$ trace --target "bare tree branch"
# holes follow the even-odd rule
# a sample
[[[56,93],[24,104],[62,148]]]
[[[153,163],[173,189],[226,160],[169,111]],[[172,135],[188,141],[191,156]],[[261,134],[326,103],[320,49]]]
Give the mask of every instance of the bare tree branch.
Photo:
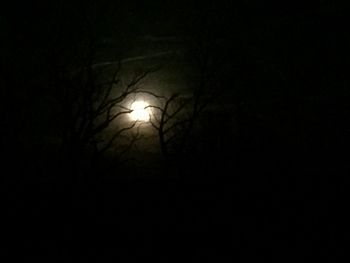
[[[137,123],[137,121],[135,121],[129,126],[121,129],[116,132],[115,133],[110,139],[106,145],[100,149],[99,148],[99,152],[100,154],[104,152],[110,148],[115,140],[124,132],[129,130],[133,128],[134,128]]]

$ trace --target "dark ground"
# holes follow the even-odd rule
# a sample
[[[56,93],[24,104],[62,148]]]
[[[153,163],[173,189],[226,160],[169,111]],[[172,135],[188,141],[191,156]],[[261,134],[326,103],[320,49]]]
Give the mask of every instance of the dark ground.
[[[11,254],[23,256],[27,259],[41,259],[53,262],[74,262],[76,257],[94,262],[131,261],[149,259],[169,262],[186,259],[197,262],[211,260],[249,262],[253,260],[271,261],[276,260],[306,262],[322,256],[330,262],[337,262],[344,254],[344,241],[346,237],[346,203],[345,198],[349,167],[340,150],[348,144],[327,143],[327,137],[318,138],[312,133],[313,142],[299,144],[280,136],[267,139],[258,138],[256,144],[237,149],[221,156],[206,156],[186,162],[145,167],[139,166],[122,166],[107,174],[93,173],[78,182],[71,182],[76,175],[63,171],[53,171],[51,166],[47,167],[50,171],[41,174],[23,164],[11,169],[19,173],[9,179],[3,189],[7,194],[7,207],[3,208],[8,220],[4,225],[6,243],[11,245]]]

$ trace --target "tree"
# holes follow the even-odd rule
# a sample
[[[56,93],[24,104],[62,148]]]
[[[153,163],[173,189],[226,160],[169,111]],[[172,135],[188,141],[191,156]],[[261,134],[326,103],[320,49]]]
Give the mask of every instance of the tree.
[[[218,131],[226,127],[225,123],[233,121],[238,104],[230,107],[231,116],[227,117],[223,122],[217,123],[218,118],[211,118],[211,114],[214,109],[216,115],[228,114],[224,105],[220,105],[223,98],[227,97],[227,90],[225,90],[225,85],[228,80],[221,75],[224,68],[225,64],[219,55],[217,50],[221,50],[217,39],[207,39],[202,36],[200,37],[186,38],[187,45],[187,49],[185,53],[186,63],[191,66],[189,72],[184,72],[187,76],[188,90],[187,94],[173,93],[167,97],[154,94],[150,94],[159,100],[157,105],[151,105],[153,113],[150,120],[151,124],[155,129],[158,135],[160,148],[163,155],[166,159],[183,156],[184,157],[193,156],[199,153],[201,145],[205,144],[209,141],[204,136],[214,136],[216,135],[207,133],[207,128],[211,125]]]
[[[162,154],[165,159],[169,159],[170,155],[175,152],[180,150],[177,144],[183,134],[181,132],[182,129],[186,124],[189,120],[184,116],[186,108],[190,100],[182,99],[178,93],[175,93],[168,98],[167,97],[159,96],[153,93],[147,92],[158,99],[158,105],[153,105],[149,106],[152,110],[152,114],[150,118],[150,123],[157,133],[159,141],[160,149]]]
[[[97,47],[93,38],[89,38],[86,42],[81,43],[82,47],[81,50],[85,50],[78,61],[75,61],[74,65],[65,65],[62,67],[55,67],[53,80],[56,100],[56,102],[59,107],[58,113],[61,121],[61,152],[64,160],[70,165],[77,166],[83,160],[87,161],[84,165],[93,163],[105,153],[119,145],[118,154],[124,154],[137,140],[139,136],[137,127],[139,124],[136,120],[132,121],[127,117],[132,111],[130,107],[132,95],[139,92],[139,85],[149,74],[155,70],[153,68],[132,73],[122,68],[122,61],[118,61],[107,67],[98,67],[95,63]],[[129,136],[124,136],[127,132]]]

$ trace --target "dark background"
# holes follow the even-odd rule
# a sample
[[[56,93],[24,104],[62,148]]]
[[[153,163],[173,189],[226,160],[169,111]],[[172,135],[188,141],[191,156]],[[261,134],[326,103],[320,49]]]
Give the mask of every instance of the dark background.
[[[334,263],[342,257],[346,230],[346,196],[349,167],[348,152],[350,135],[349,114],[348,59],[349,33],[346,27],[346,9],[330,1],[314,1],[302,4],[290,3],[271,4],[260,1],[216,1],[206,4],[199,1],[108,1],[73,3],[66,1],[49,1],[45,3],[14,3],[1,9],[1,87],[2,191],[5,195],[2,213],[8,220],[3,224],[5,249],[10,256],[21,256],[55,262],[85,260],[101,262],[145,260],[147,258],[164,262],[188,259],[195,262],[212,261],[290,260],[304,262],[320,257]],[[113,172],[100,170],[89,173],[81,180],[67,167],[60,167],[45,138],[56,133],[56,110],[50,99],[57,91],[52,89],[52,76],[56,74],[53,64],[74,64],[79,60],[81,40],[91,34],[102,44],[104,39],[112,39],[117,51],[112,56],[121,59],[127,57],[131,47],[137,49],[137,38],[148,36],[204,39],[211,49],[211,54],[220,72],[215,78],[221,83],[229,102],[245,106],[238,112],[217,113],[207,127],[201,131],[208,145],[208,151],[164,162],[151,163],[145,167],[119,164],[113,167]],[[236,134],[225,127],[227,116],[235,115]],[[218,136],[224,141],[219,148],[214,142]],[[215,44],[217,39],[222,41],[219,49]]]

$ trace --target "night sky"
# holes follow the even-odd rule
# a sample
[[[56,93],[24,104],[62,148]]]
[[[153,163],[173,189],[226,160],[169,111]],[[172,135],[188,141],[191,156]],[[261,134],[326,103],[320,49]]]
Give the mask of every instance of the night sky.
[[[56,1],[4,4],[0,11],[1,51],[1,150],[2,154],[1,189],[5,194],[2,214],[6,217],[4,228],[5,253],[12,258],[50,262],[125,262],[149,260],[157,262],[175,262],[186,260],[197,262],[266,262],[308,262],[321,258],[337,263],[345,254],[346,218],[345,195],[349,172],[350,123],[348,65],[349,34],[346,21],[346,9],[332,1],[322,0],[305,3],[266,3],[262,1],[160,1]]]

